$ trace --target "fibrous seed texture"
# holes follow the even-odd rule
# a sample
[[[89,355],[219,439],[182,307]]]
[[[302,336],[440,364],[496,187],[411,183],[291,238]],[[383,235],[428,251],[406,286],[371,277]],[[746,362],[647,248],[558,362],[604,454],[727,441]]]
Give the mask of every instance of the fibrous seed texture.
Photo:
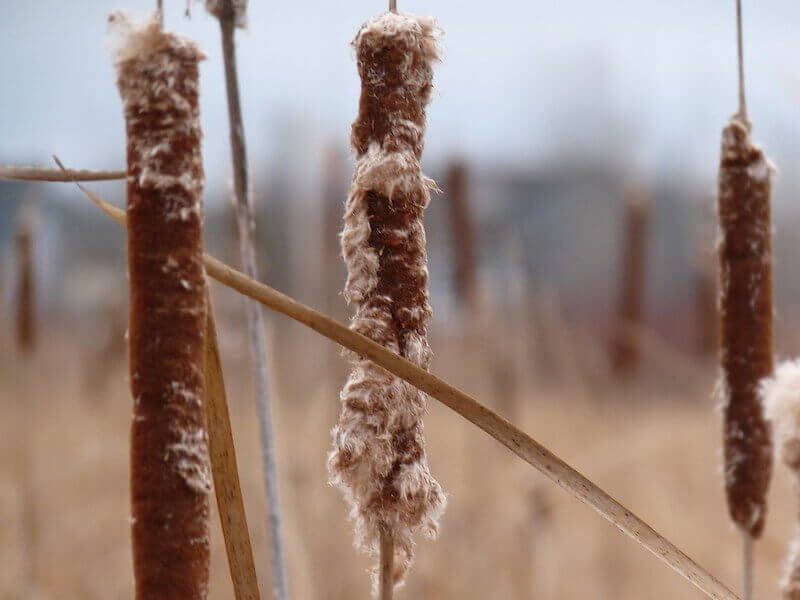
[[[422,175],[420,163],[425,125],[425,109],[432,91],[432,65],[438,58],[438,29],[433,19],[389,12],[365,22],[353,42],[362,86],[358,116],[352,127],[351,140],[357,159],[352,185],[346,205],[341,249],[348,271],[344,297],[356,308],[350,327],[426,369],[432,356],[427,339],[427,323],[431,313],[427,292],[428,274],[423,214],[435,184]],[[358,547],[377,555],[381,530],[389,531],[394,542],[393,581],[401,584],[413,559],[414,536],[418,531],[435,538],[446,495],[428,470],[422,422],[426,401],[424,393],[360,356],[352,355],[352,369],[340,397],[342,405],[339,421],[333,432],[333,448],[329,456],[330,481],[341,489],[350,505]]]

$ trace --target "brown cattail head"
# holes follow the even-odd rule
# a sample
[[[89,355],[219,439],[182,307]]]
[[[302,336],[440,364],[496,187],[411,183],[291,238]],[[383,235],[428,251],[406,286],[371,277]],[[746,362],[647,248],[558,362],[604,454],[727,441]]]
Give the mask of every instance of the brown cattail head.
[[[118,87],[123,101],[127,135],[127,192],[128,262],[130,282],[130,374],[134,408],[131,436],[131,482],[133,553],[137,600],[199,600],[207,596],[209,550],[208,529],[210,479],[207,436],[203,407],[206,306],[205,275],[202,259],[202,194],[204,179],[200,147],[201,137],[198,102],[198,62],[203,56],[193,42],[163,31],[154,21],[133,27],[119,15],[113,19],[128,29],[117,54]]]
[[[612,346],[611,362],[614,373],[623,376],[629,375],[636,369],[639,359],[639,349],[637,332],[642,325],[646,262],[647,221],[649,205],[644,191],[641,187],[633,186],[626,190],[625,207],[623,253],[621,257],[621,271],[616,326]]]
[[[783,463],[792,470],[800,483],[800,360],[782,362],[777,368],[774,376],[762,382],[760,391],[763,401],[765,414],[772,427],[777,451]],[[800,600],[800,525],[795,530],[794,537],[789,550],[784,578],[781,583],[784,600]]]
[[[749,128],[735,117],[723,131],[718,203],[720,232],[719,252],[720,262],[720,357],[722,370],[719,388],[724,406],[724,432],[725,485],[730,515],[734,522],[753,537],[758,537],[763,529],[766,509],[766,495],[771,475],[772,446],[770,428],[764,418],[757,387],[773,371],[773,321],[770,192],[771,166],[760,149],[751,142]]]
[[[446,197],[448,202],[453,252],[453,276],[455,289],[462,306],[473,312],[476,308],[478,291],[477,284],[474,229],[468,194],[468,168],[466,162],[459,160],[455,160],[449,165],[446,178]]]
[[[348,269],[345,298],[356,307],[351,327],[426,369],[432,356],[427,341],[427,322],[431,313],[427,288],[428,277],[423,213],[435,184],[422,175],[420,163],[425,125],[425,111],[432,87],[432,63],[438,59],[436,23],[431,19],[389,12],[364,24],[354,41],[362,89],[358,119],[353,123],[351,141],[358,158],[346,209],[341,249]],[[330,480],[344,492],[356,524],[357,545],[376,554],[382,529],[391,531],[394,544],[393,581],[401,583],[413,557],[413,536],[418,530],[435,537],[446,497],[428,469],[423,434],[424,393],[359,356],[352,356],[352,371],[341,394],[342,408],[338,425],[333,430],[333,449],[329,457]]]
[[[17,226],[16,239],[17,284],[16,305],[16,334],[17,346],[22,354],[30,354],[34,349],[36,341],[34,266],[34,228],[32,212],[23,210]]]

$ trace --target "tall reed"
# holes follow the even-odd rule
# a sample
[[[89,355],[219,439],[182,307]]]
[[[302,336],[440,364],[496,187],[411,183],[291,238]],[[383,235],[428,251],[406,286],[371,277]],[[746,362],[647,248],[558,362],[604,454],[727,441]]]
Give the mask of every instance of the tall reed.
[[[36,221],[33,205],[24,205],[20,211],[15,235],[17,276],[15,313],[16,344],[20,359],[17,371],[21,409],[19,429],[22,435],[17,446],[18,455],[16,460],[20,493],[23,499],[21,520],[24,542],[21,554],[24,560],[24,566],[20,571],[24,592],[27,597],[37,597],[40,575],[39,560],[40,530],[36,476],[37,469],[35,455],[38,415],[38,402],[32,388],[34,377],[34,364],[31,360],[36,349],[37,335],[34,256]]]
[[[612,370],[619,376],[629,376],[637,369],[640,359],[640,352],[638,331],[642,328],[646,269],[647,229],[649,206],[644,190],[637,186],[630,186],[625,193],[624,240],[622,249],[617,316],[611,356]]]
[[[358,160],[345,212],[342,251],[348,271],[344,297],[357,308],[350,327],[426,369],[432,356],[427,339],[427,322],[431,313],[427,287],[428,276],[423,213],[435,184],[421,173],[425,112],[432,88],[432,63],[438,59],[436,23],[431,19],[390,12],[365,22],[353,42],[362,86],[358,117],[352,126],[351,141]],[[383,576],[382,598],[391,597],[391,584],[402,583],[413,559],[414,535],[418,530],[435,537],[446,496],[428,470],[422,424],[426,395],[380,368],[363,356],[351,355],[352,370],[341,394],[342,408],[338,424],[333,431],[333,448],[328,460],[331,482],[341,489],[351,507],[358,547],[382,556],[380,564],[391,567],[391,577]]]
[[[721,377],[717,388],[724,411],[723,436],[725,471],[725,488],[730,516],[742,533],[742,595],[745,600],[752,598],[754,557],[753,542],[762,534],[766,513],[766,498],[772,470],[772,444],[770,427],[764,416],[758,390],[761,381],[773,372],[773,330],[771,208],[770,204],[772,167],[761,149],[751,142],[751,126],[746,107],[744,68],[742,3],[736,0],[738,77],[738,109],[722,132],[721,154],[718,187],[720,286],[720,351]]]
[[[36,340],[35,297],[34,264],[34,250],[33,246],[34,230],[32,213],[28,210],[22,210],[17,226],[16,235],[16,254],[17,276],[16,305],[16,338],[17,346],[21,354],[28,355],[34,350]]]
[[[447,169],[445,190],[449,213],[452,245],[453,279],[455,290],[461,304],[468,312],[474,312],[477,307],[478,294],[476,250],[475,245],[475,232],[469,197],[469,171],[467,163],[462,160],[452,160]]]
[[[207,313],[205,272],[203,265],[203,174],[198,99],[199,84],[198,61],[204,56],[193,42],[162,30],[155,20],[134,26],[123,15],[112,16],[122,38],[114,60],[126,123],[128,172],[127,185],[128,265],[130,284],[130,318],[129,333],[131,390],[134,401],[131,434],[131,486],[133,553],[137,600],[200,600],[207,596],[209,565],[209,540],[208,533],[210,477],[207,435],[203,405],[205,394],[204,369]]]

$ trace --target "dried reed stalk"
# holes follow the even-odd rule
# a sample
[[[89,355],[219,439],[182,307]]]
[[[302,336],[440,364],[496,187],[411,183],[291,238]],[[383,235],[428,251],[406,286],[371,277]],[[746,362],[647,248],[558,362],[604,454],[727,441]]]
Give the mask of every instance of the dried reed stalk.
[[[378,343],[282,293],[239,272],[210,255],[206,254],[204,258],[207,274],[221,283],[304,325],[345,348],[371,361],[434,398],[484,431],[543,474],[554,483],[587,505],[671,568],[708,597],[717,600],[738,600],[737,596],[715,577],[699,565],[630,510],[619,503],[595,484],[539,443],[472,397]],[[97,194],[78,184],[81,191],[104,212],[120,224],[126,224],[126,212],[107,202]]]
[[[208,296],[205,367],[205,379],[206,391],[205,404],[208,429],[210,460],[221,524],[236,600],[259,600],[260,596],[240,482],[220,356],[212,304]]]
[[[640,351],[637,338],[629,334],[631,329],[640,328],[642,321],[646,267],[645,263],[646,257],[648,206],[643,190],[637,187],[632,187],[627,190],[625,208],[624,242],[622,260],[622,268],[615,333],[612,346],[612,371],[619,376],[630,376],[637,368],[640,358]]]
[[[764,381],[760,390],[767,418],[771,424],[775,437],[777,451],[786,467],[792,471],[796,478],[796,491],[800,482],[800,360],[782,362],[777,368],[773,377]],[[784,577],[781,582],[782,596],[785,600],[800,600],[800,524],[795,529],[794,538],[789,549]]]
[[[162,31],[156,20],[133,26],[122,15],[114,15],[111,20],[124,30],[115,61],[126,124],[128,167],[127,186],[128,264],[130,283],[130,373],[134,410],[131,432],[131,482],[133,553],[137,600],[199,600],[207,597],[209,568],[209,494],[211,487],[207,435],[203,404],[205,396],[206,284],[202,258],[203,182],[198,96],[198,63],[203,55],[192,41]]]
[[[240,256],[243,269],[251,278],[258,279],[258,272],[255,249],[255,219],[249,196],[249,181],[246,148],[237,74],[234,37],[235,28],[246,26],[247,0],[206,0],[206,9],[218,19],[220,26],[228,107],[232,156],[235,200],[240,247]],[[246,311],[251,355],[254,369],[260,436],[263,476],[267,501],[267,507],[271,547],[273,591],[277,600],[288,600],[289,596],[281,518],[279,485],[268,381],[265,323],[262,309],[256,302],[246,301]]]
[[[359,114],[352,127],[351,142],[357,156],[356,168],[345,211],[341,250],[349,273],[343,295],[356,308],[351,327],[426,370],[432,355],[427,340],[427,322],[430,315],[427,286],[427,262],[423,216],[433,182],[422,175],[420,163],[425,125],[425,110],[432,87],[432,63],[439,57],[436,45],[437,30],[433,19],[390,13],[366,21],[353,41],[362,85]],[[331,483],[341,489],[351,509],[357,546],[368,552],[381,554],[380,565],[392,565],[390,584],[376,572],[373,581],[382,598],[390,598],[393,586],[402,583],[413,559],[414,533],[421,532],[435,538],[446,496],[428,470],[423,433],[424,394],[381,369],[363,356],[353,355],[351,373],[341,393],[342,410],[333,434],[333,447],[328,460]]]
[[[102,171],[80,170],[51,169],[33,166],[0,165],[0,179],[6,180],[63,182],[116,180],[125,179],[126,171]]]
[[[23,211],[17,227],[16,236],[17,287],[16,302],[16,338],[17,346],[21,354],[29,355],[33,352],[36,341],[35,294],[33,244],[34,228],[30,214]]]
[[[771,374],[773,369],[773,324],[770,198],[770,177],[772,168],[761,150],[751,142],[748,126],[737,114],[723,131],[718,204],[721,239],[719,245],[720,268],[721,380],[718,387],[724,408],[724,433],[725,484],[729,510],[732,520],[751,537],[758,538],[763,529],[766,511],[766,496],[771,474],[772,448],[769,426],[764,417],[757,390],[761,380]]]
[[[448,203],[452,245],[453,265],[453,278],[455,290],[462,306],[473,314],[477,307],[478,294],[476,258],[473,221],[469,203],[468,182],[468,167],[465,161],[454,160],[447,169],[445,192]]]

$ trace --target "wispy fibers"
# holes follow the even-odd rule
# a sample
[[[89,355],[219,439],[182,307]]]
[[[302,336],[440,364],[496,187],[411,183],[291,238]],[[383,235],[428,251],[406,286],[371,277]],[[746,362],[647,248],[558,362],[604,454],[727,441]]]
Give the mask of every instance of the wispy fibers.
[[[351,142],[358,158],[345,212],[342,251],[348,270],[345,297],[356,310],[350,327],[426,369],[432,356],[427,339],[427,322],[431,314],[427,288],[428,278],[423,213],[435,184],[422,175],[420,163],[425,125],[425,110],[432,90],[432,65],[438,58],[436,23],[432,19],[389,12],[365,22],[354,41],[362,89],[358,116],[352,128]],[[392,584],[402,583],[413,559],[414,534],[421,531],[433,538],[437,532],[439,519],[445,505],[445,495],[428,470],[422,424],[426,398],[420,391],[361,356],[351,354],[352,370],[341,394],[342,408],[338,424],[333,431],[333,449],[329,457],[330,478],[343,492],[351,508],[357,545],[372,554],[382,554],[383,577],[374,577],[375,587],[383,580],[382,598],[391,597]]]

